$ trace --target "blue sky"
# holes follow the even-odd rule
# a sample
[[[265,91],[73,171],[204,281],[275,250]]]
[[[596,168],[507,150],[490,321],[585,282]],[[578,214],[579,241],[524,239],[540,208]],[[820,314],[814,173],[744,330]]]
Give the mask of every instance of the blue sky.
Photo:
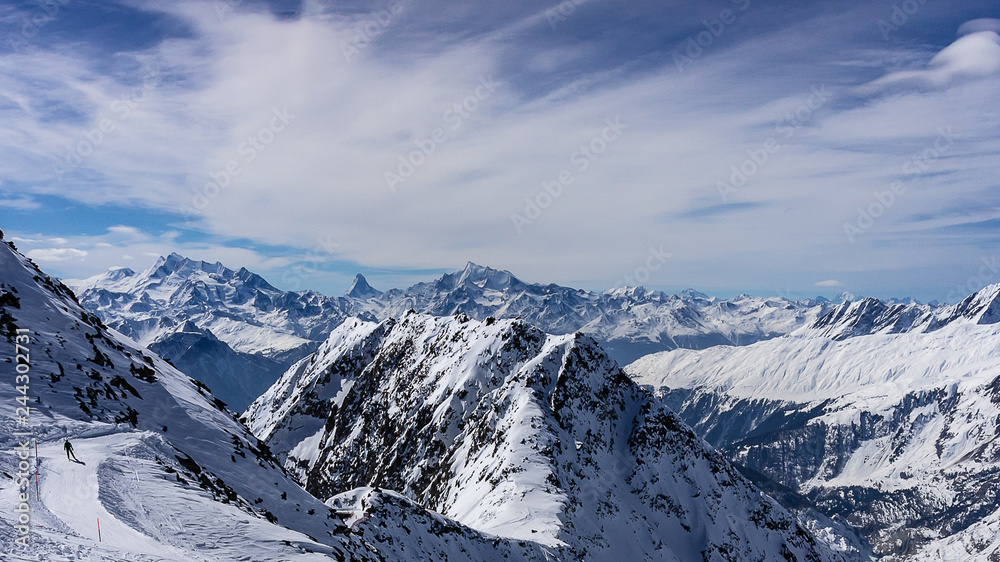
[[[524,280],[604,290],[630,279],[667,291],[691,287],[713,294],[834,295],[839,292],[949,300],[1000,279],[1000,169],[1000,6],[993,1],[673,2],[611,1],[467,3],[417,0],[270,3],[233,0],[175,2],[54,0],[0,4],[0,228],[45,269],[64,278],[88,277],[114,265],[141,269],[169,251],[258,271],[279,287],[340,294],[359,270],[378,288],[408,285],[473,261],[512,271]]]

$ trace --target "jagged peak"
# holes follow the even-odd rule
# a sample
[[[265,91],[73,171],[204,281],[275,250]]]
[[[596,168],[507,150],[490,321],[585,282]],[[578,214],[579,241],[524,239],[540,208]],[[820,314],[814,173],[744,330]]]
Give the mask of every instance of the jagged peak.
[[[152,267],[154,274],[167,275],[200,271],[207,273],[212,273],[230,276],[236,273],[225,267],[221,262],[217,261],[214,263],[188,258],[176,252],[172,252],[167,256],[160,256]]]
[[[991,300],[996,297],[1000,296],[1000,283],[994,283],[984,287],[975,293],[973,294]]]
[[[624,298],[636,298],[636,299],[644,297],[648,292],[646,288],[642,286],[627,286],[617,287],[604,292],[603,294],[609,295],[613,297]]]
[[[355,277],[350,287],[345,294],[349,297],[361,299],[366,299],[380,295],[383,293],[375,289],[369,284],[364,276],[359,272]]]
[[[481,289],[501,290],[525,284],[508,271],[496,269],[469,261],[463,269],[442,276],[435,284],[440,288],[450,290],[472,286]]]
[[[275,291],[279,291],[274,287],[265,279],[259,275],[251,271],[245,267],[241,267],[235,274],[235,278],[241,281],[248,286],[260,289]]]

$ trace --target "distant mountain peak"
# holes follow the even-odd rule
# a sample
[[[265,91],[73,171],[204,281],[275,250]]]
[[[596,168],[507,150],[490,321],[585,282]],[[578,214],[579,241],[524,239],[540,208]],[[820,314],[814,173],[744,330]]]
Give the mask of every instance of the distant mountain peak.
[[[834,298],[834,302],[840,303],[854,301],[858,300],[858,298],[855,294],[845,291],[840,293]]]
[[[362,274],[358,273],[355,278],[350,287],[346,292],[346,296],[359,299],[366,299],[378,296],[382,294],[382,292],[375,289],[370,285]]]
[[[706,294],[696,290],[692,288],[682,290],[679,294],[679,296],[689,299],[709,300],[707,299],[711,298]]]
[[[187,274],[194,271],[199,271],[218,274],[234,273],[218,261],[214,263],[191,259],[174,252],[165,257],[161,255],[154,265],[152,270],[160,273],[165,276],[176,274]]]
[[[502,290],[510,286],[524,284],[509,271],[496,269],[469,261],[463,269],[449,275],[444,276],[441,280],[453,279],[455,288],[465,285],[472,285],[484,289]]]
[[[135,275],[135,271],[130,268],[126,267],[118,267],[109,269],[106,275],[109,280],[116,281],[126,278],[131,277]]]

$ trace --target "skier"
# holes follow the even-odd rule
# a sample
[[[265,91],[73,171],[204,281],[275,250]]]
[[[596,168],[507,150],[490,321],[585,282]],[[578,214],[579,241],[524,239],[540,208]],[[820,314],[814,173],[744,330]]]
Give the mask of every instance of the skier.
[[[64,448],[66,452],[67,456],[67,460],[70,460],[70,456],[72,455],[72,460],[79,462],[75,455],[72,444],[67,439],[64,444]]]

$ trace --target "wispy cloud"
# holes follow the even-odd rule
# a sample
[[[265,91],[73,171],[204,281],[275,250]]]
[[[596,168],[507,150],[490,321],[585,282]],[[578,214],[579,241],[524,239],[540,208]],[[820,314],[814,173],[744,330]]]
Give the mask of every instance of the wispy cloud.
[[[352,57],[344,57],[372,10],[310,1],[293,17],[277,16],[250,3],[221,15],[208,2],[134,3],[132,9],[168,18],[179,31],[135,49],[118,49],[110,65],[105,56],[58,41],[0,56],[0,175],[12,188],[8,200],[29,202],[35,194],[56,194],[91,204],[129,205],[177,212],[177,226],[201,231],[217,240],[297,248],[303,255],[328,246],[327,261],[403,271],[454,267],[471,260],[513,270],[524,277],[605,288],[634,268],[650,246],[664,245],[672,260],[649,284],[747,289],[793,285],[810,289],[819,270],[861,287],[856,278],[893,278],[899,287],[932,263],[943,287],[951,269],[975,262],[975,240],[942,239],[932,246],[897,234],[921,226],[909,218],[953,206],[972,210],[996,184],[996,154],[1000,148],[1000,115],[990,111],[1000,91],[994,68],[999,47],[988,21],[965,26],[962,36],[931,49],[925,41],[885,42],[877,30],[878,10],[862,3],[782,8],[780,18],[754,3],[681,73],[670,55],[710,15],[731,4],[679,8],[665,16],[660,5],[589,2],[553,29],[538,6],[514,3],[485,19],[481,7],[448,5],[449,21],[433,15],[443,4],[415,1],[404,4]],[[911,188],[856,245],[845,242],[841,226],[880,191],[903,177]],[[719,204],[716,183],[771,137],[782,144],[727,204]],[[574,179],[522,236],[511,227],[511,217],[566,168]],[[116,231],[117,218],[99,241],[116,245],[118,260],[170,247],[160,233]],[[903,166],[949,125],[961,140],[926,173],[910,179]],[[629,123],[629,129],[584,169],[579,156],[610,117]],[[386,186],[386,175],[416,152],[421,163],[394,192]],[[69,239],[95,265],[112,262],[110,251]],[[52,168],[90,143],[89,154],[60,178]],[[831,99],[807,114],[799,113],[816,88],[827,88]],[[466,103],[485,79],[500,84],[488,97]],[[279,132],[271,126],[276,111],[295,115]],[[143,88],[142,68],[156,71],[155,87]],[[267,251],[236,258],[262,264]]]
[[[994,29],[967,33],[932,57],[925,68],[913,70],[903,70],[890,73],[860,88],[860,92],[871,93],[893,89],[922,88],[943,88],[953,84],[959,80],[987,77],[1000,73],[1000,36]],[[995,22],[1000,26],[1000,20],[986,20]],[[983,24],[977,27],[987,27]]]
[[[40,204],[29,196],[19,196],[17,197],[0,197],[0,208],[15,210],[30,210],[40,208]]]

